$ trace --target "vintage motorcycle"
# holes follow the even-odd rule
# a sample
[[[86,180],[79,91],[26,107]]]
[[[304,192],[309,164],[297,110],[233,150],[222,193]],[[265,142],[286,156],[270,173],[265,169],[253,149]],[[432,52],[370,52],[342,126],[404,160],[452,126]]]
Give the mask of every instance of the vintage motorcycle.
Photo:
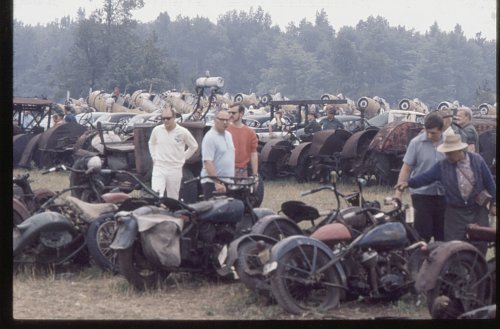
[[[90,158],[86,170],[80,170],[60,165],[47,170],[43,174],[64,170],[76,171],[83,175],[89,175],[89,180],[83,184],[71,187],[56,193],[42,204],[35,214],[13,228],[13,256],[15,264],[34,263],[49,265],[60,265],[70,261],[82,264],[89,263],[89,251],[97,265],[104,269],[114,270],[116,266],[113,255],[107,255],[103,252],[102,243],[99,232],[99,226],[93,223],[103,223],[113,218],[114,212],[122,210],[130,210],[149,203],[143,200],[134,199],[122,192],[112,192],[101,195],[97,194],[98,189],[93,189],[93,181],[90,177],[101,171],[100,164],[100,158]],[[90,204],[69,195],[64,199],[60,197],[65,193],[81,188],[95,191],[95,198],[104,201],[97,204]]]
[[[228,257],[220,271],[223,273],[229,271],[234,271],[247,288],[265,297],[272,297],[269,280],[262,272],[264,264],[269,260],[270,249],[280,240],[291,235],[302,235],[309,236],[321,227],[334,222],[340,222],[348,226],[355,237],[365,228],[372,223],[369,217],[365,212],[355,216],[345,216],[361,209],[371,207],[379,209],[381,205],[377,202],[370,202],[365,200],[362,195],[362,188],[366,181],[358,177],[358,191],[345,195],[336,188],[336,175],[332,174],[332,184],[319,187],[302,193],[302,197],[322,191],[328,190],[334,193],[336,207],[326,212],[322,213],[316,208],[301,201],[287,201],[282,204],[280,213],[263,217],[252,228],[251,232],[233,241],[229,247]],[[310,227],[302,228],[298,224],[305,221],[310,221]],[[348,207],[340,210],[341,197]],[[318,223],[314,222],[319,219]]]
[[[290,313],[299,314],[309,311],[324,312],[339,305],[340,300],[362,296],[372,299],[395,300],[407,292],[411,291],[420,261],[420,248],[424,243],[413,228],[405,220],[405,208],[399,199],[387,198],[383,203],[394,205],[394,209],[386,212],[369,208],[353,212],[350,217],[365,212],[374,223],[353,239],[353,232],[344,224],[337,222],[322,226],[310,236],[290,236],[277,243],[271,250],[270,260],[265,264],[263,273],[270,276],[271,291],[278,304]]]
[[[495,318],[496,308],[496,261],[495,256],[488,260],[471,242],[478,241],[486,241],[493,250],[496,238],[496,227],[483,227],[476,224],[469,224],[466,229],[468,241],[453,241],[443,242],[432,249],[428,249],[428,255],[425,259],[418,274],[415,286],[418,291],[426,295],[428,309],[433,319],[482,319]]]
[[[258,219],[275,212],[265,208],[252,208],[248,197],[255,183],[253,178],[218,177],[222,180],[229,179],[230,183],[223,181],[228,192],[226,196],[218,196],[213,199],[190,204],[168,198],[164,199],[167,209],[153,206],[141,207],[132,212],[117,213],[118,230],[110,247],[117,252],[120,272],[136,289],[143,290],[156,284],[172,272],[195,272],[207,274],[215,274],[221,265],[219,259],[225,258],[228,244],[237,237],[250,231],[251,227]],[[199,176],[185,183],[200,179]],[[233,197],[238,194],[238,198]]]
[[[43,188],[32,190],[29,178],[30,177],[29,173],[21,175],[16,175],[13,179],[13,224],[14,226],[19,224],[26,219],[39,210],[42,204],[44,204],[47,200],[55,195],[53,191]]]

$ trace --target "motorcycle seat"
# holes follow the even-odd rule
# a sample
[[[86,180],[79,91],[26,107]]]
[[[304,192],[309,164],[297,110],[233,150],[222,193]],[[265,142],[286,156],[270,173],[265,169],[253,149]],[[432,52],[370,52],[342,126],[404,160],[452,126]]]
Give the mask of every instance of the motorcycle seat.
[[[202,201],[191,204],[189,204],[189,207],[194,210],[197,214],[201,214],[206,212],[212,209],[214,203],[211,201]]]
[[[89,223],[91,222],[101,215],[106,213],[115,212],[118,210],[118,206],[114,204],[110,203],[102,203],[94,204],[88,203],[71,196],[67,196],[66,199],[66,204],[74,211],[81,216],[83,220]]]

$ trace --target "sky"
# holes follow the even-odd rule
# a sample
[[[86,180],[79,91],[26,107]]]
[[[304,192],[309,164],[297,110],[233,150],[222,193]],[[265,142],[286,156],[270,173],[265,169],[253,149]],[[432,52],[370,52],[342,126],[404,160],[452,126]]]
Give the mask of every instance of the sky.
[[[313,23],[317,12],[323,8],[328,16],[328,20],[336,31],[345,26],[355,27],[360,20],[365,20],[371,15],[385,17],[391,26],[403,26],[408,30],[414,29],[416,32],[425,33],[436,21],[441,31],[451,32],[457,23],[461,26],[466,38],[474,38],[478,32],[488,40],[496,40],[496,0],[490,0],[250,0],[144,0],[145,4],[143,8],[133,12],[133,17],[142,22],[149,22],[155,20],[159,14],[167,11],[172,21],[179,15],[186,17],[204,16],[215,23],[219,16],[233,9],[248,12],[252,6],[256,10],[260,5],[266,13],[270,14],[273,25],[279,25],[283,30],[291,21],[297,25],[303,19]],[[95,9],[102,7],[103,0],[13,0],[13,18],[28,25],[45,24],[66,16],[75,17],[79,7],[85,8],[87,16]]]

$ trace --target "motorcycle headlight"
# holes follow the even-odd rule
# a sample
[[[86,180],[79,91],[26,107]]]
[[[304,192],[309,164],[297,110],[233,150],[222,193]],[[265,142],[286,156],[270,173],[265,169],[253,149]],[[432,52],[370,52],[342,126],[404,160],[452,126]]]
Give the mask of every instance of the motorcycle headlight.
[[[94,156],[90,158],[87,163],[87,167],[88,169],[92,169],[94,171],[100,171],[102,166],[101,160],[98,156]]]

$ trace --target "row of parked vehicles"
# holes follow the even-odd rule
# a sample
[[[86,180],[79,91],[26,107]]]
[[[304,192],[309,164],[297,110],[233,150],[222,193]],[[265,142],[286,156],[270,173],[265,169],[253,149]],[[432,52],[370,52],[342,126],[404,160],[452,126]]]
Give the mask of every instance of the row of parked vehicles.
[[[100,195],[100,202],[88,203],[71,196],[59,201],[62,192],[54,193],[28,218],[13,227],[13,253],[15,266],[27,263],[51,265],[95,263],[103,269],[120,273],[139,291],[159,285],[173,272],[193,272],[238,278],[250,289],[274,302],[293,314],[308,312],[326,312],[346,301],[362,297],[374,300],[396,300],[406,293],[423,293],[426,297],[429,311],[433,318],[490,318],[496,315],[496,268],[495,257],[488,259],[470,243],[462,241],[438,242],[427,244],[421,240],[411,224],[406,221],[406,207],[398,199],[386,198],[384,204],[393,206],[383,211],[380,202],[364,200],[362,189],[366,181],[361,177],[357,179],[359,191],[344,194],[337,189],[335,173],[332,182],[304,192],[303,196],[324,191],[333,191],[332,210],[322,211],[301,201],[291,200],[283,203],[278,214],[270,209],[253,207],[248,198],[256,182],[251,179],[228,178],[228,194],[218,196],[212,200],[189,203],[160,197],[134,175],[123,171],[137,182],[144,196],[134,198],[127,194],[114,191]],[[60,165],[47,171],[67,170],[86,175],[88,184],[80,184],[81,189],[92,190],[93,181],[114,171],[103,168],[98,157],[89,157],[85,168],[80,170]],[[496,228],[469,227],[469,238],[489,241],[494,248]],[[196,177],[185,184],[196,183],[201,177]],[[28,177],[19,177],[14,181],[23,181]],[[340,207],[342,198],[347,207]]]

